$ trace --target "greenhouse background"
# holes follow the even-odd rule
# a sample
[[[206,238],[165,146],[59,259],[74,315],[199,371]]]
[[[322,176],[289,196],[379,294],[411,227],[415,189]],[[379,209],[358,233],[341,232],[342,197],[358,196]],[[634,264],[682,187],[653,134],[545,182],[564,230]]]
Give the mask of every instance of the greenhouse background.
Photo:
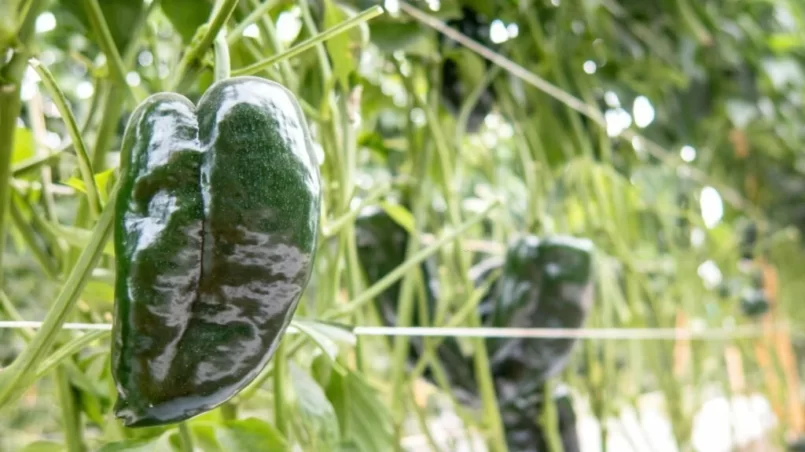
[[[805,450],[805,398],[803,394],[805,254],[805,4],[799,0],[298,0],[0,0],[0,451],[277,451],[768,452]]]

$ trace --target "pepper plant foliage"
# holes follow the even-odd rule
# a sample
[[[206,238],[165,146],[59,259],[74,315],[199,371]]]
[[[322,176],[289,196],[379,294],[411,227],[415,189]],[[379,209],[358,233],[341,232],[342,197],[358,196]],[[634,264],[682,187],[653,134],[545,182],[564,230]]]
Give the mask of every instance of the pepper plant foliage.
[[[438,413],[420,397],[424,380],[460,415],[466,429],[480,434],[489,450],[505,450],[508,444],[494,370],[483,339],[451,339],[448,346],[475,372],[471,379],[438,378],[449,366],[426,339],[356,337],[342,325],[379,325],[389,322],[382,308],[390,295],[396,325],[479,326],[483,315],[470,305],[493,293],[492,285],[472,278],[481,262],[504,257],[507,244],[524,235],[578,237],[594,244],[595,294],[585,326],[669,328],[684,321],[714,327],[757,324],[763,314],[801,323],[803,199],[802,144],[805,140],[805,5],[798,1],[562,0],[388,2],[383,16],[359,16],[377,4],[369,0],[149,0],[5,0],[0,9],[0,320],[46,320],[42,329],[0,329],[0,450],[325,450],[389,451],[420,434],[433,449],[451,450],[427,421]],[[212,47],[221,29],[234,75],[254,75],[281,83],[297,96],[310,126],[322,174],[322,200],[317,259],[294,321],[267,367],[250,385],[222,406],[180,424],[129,430],[112,416],[116,392],[111,373],[109,333],[61,330],[62,322],[112,323],[116,260],[104,208],[116,183],[123,132],[134,108],[151,93],[173,91],[196,103],[214,81],[218,53]],[[731,391],[724,350],[737,351],[743,359],[745,391],[765,393],[775,408],[800,395],[780,392],[782,375],[763,373],[753,339],[688,344],[688,360],[675,360],[680,344],[667,341],[579,341],[563,371],[547,384],[565,383],[598,420],[617,416],[643,393],[660,391],[678,449],[690,450],[694,415],[710,390]],[[369,249],[356,221],[368,208],[384,212],[405,235]],[[515,63],[492,62],[424,22],[412,7]],[[359,24],[292,55],[275,56],[351,19]],[[777,271],[775,300],[763,293],[761,262]],[[782,440],[792,421],[782,408],[774,440]],[[463,403],[459,391],[475,394],[477,404]],[[546,420],[542,426],[550,438],[557,427]],[[410,347],[424,345],[425,353],[410,355]]]

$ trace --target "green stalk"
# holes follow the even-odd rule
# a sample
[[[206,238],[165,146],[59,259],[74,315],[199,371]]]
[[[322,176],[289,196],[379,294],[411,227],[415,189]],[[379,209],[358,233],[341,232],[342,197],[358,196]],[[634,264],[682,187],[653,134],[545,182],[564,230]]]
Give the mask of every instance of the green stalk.
[[[231,70],[230,65],[230,58],[228,46],[226,39],[225,34],[222,30],[215,39],[214,44],[215,61],[214,80],[219,81],[224,80],[230,77]]]
[[[58,350],[43,360],[37,369],[34,375],[34,379],[38,379],[44,377],[50,371],[63,362],[70,364],[69,359],[73,354],[77,353],[93,342],[108,336],[111,332],[107,330],[100,330],[86,333],[66,343],[58,348]]]
[[[7,64],[0,71],[0,287],[3,281],[2,260],[4,253],[6,233],[6,212],[10,197],[10,186],[11,158],[14,150],[17,121],[21,109],[20,84],[25,67],[26,57],[22,52],[17,52]],[[28,8],[17,34],[17,38],[24,48],[33,36],[35,21],[47,2],[40,0],[34,0],[29,3]]]
[[[271,53],[276,54],[282,53],[285,49],[283,44],[277,36],[276,28],[271,16],[264,15],[257,24],[260,31],[271,47]],[[292,68],[288,61],[284,61],[280,63],[279,71],[281,75],[280,80],[295,93],[297,86],[298,77],[295,76]],[[250,0],[249,4],[254,8],[259,8],[259,0]],[[299,5],[302,11],[306,11],[306,7],[303,1]],[[258,60],[261,58],[255,58]]]
[[[4,252],[6,233],[6,214],[10,201],[10,195],[11,187],[10,183],[11,165],[11,159],[15,145],[14,141],[17,125],[17,117],[20,111],[21,105],[19,94],[20,89],[18,84],[0,85],[0,286],[2,285],[3,271],[2,260]]]
[[[183,452],[193,452],[194,450],[192,435],[191,431],[188,427],[186,422],[180,422],[178,426],[179,435],[180,439],[180,450]]]
[[[45,250],[40,245],[37,241],[36,236],[31,225],[26,222],[18,208],[13,201],[9,203],[9,210],[13,222],[28,247],[32,252],[37,263],[41,266],[43,271],[50,279],[57,280],[59,279],[58,269],[57,266]]]
[[[396,282],[410,270],[451,242],[488,216],[494,208],[500,204],[500,200],[494,200],[484,210],[427,247],[416,253],[357,297],[345,305],[326,314],[322,320],[332,320],[343,315],[346,315],[366,304]]]
[[[144,11],[142,11],[135,24],[132,31],[132,38],[127,45],[123,52],[122,59],[124,71],[126,68],[133,67],[137,56],[140,43],[144,37],[144,32],[148,25],[148,19],[153,11],[160,5],[161,0],[152,0],[151,2]],[[157,61],[157,54],[154,54],[154,61]]]
[[[288,428],[286,412],[286,408],[285,389],[287,372],[286,340],[280,340],[273,360],[274,364],[273,381],[274,413],[274,425],[284,436],[288,437]]]
[[[107,58],[109,69],[114,79],[119,83],[126,84],[125,78],[126,74],[121,56],[115,44],[108,26],[103,15],[103,13],[97,0],[83,0],[84,9],[89,19],[91,27],[99,40],[98,43]]]
[[[542,426],[543,430],[546,434],[546,440],[548,447],[548,452],[564,452],[564,450],[558,429],[559,425],[558,414],[554,400],[555,380],[550,380],[544,384],[542,392],[543,408],[540,417],[539,422]]]
[[[246,67],[234,70],[233,76],[249,75],[257,73],[267,67],[295,56],[334,36],[349,30],[383,13],[383,9],[379,6],[374,6],[349,19],[314,36],[280,54],[255,63]]]
[[[45,156],[41,155],[32,157],[16,164],[11,167],[11,174],[16,177],[24,175],[29,172],[37,169],[44,165],[56,162],[61,154],[72,147],[72,143],[71,145],[57,150]]]
[[[484,338],[475,338],[474,343],[474,363],[486,419],[487,427],[492,430],[491,448],[496,451],[507,451],[502,420],[500,416]],[[443,188],[451,223],[455,229],[461,221],[459,206],[456,199],[457,189],[451,179],[453,173],[452,164],[449,158],[449,148],[446,137],[439,126],[438,118],[434,110],[430,105],[414,94],[415,90],[409,88],[409,92],[415,95],[419,105],[426,113],[427,123],[435,142],[441,168]],[[464,253],[460,238],[454,246],[454,257],[458,265],[461,282],[462,295],[468,293],[470,289],[468,254]],[[480,326],[480,318],[476,315],[471,320],[471,326]]]
[[[258,6],[254,6],[255,2],[252,2],[253,9],[248,16],[235,27],[229,34],[227,38],[227,41],[230,45],[235,43],[242,38],[243,33],[248,26],[255,23],[271,9],[279,4],[279,1],[275,0],[267,0]]]
[[[417,165],[416,172],[422,180],[417,191],[418,195],[413,202],[413,214],[415,221],[415,228],[419,230],[423,229],[422,223],[427,211],[431,184],[426,181],[428,169],[430,168],[433,154],[431,148],[427,146]],[[406,273],[400,290],[397,311],[397,327],[411,327],[414,302],[414,285],[417,280],[418,269],[414,267],[415,271]],[[393,339],[393,354],[391,374],[393,394],[402,394],[403,390],[404,372],[409,346],[409,338],[405,336],[398,336]],[[393,397],[391,405],[392,414],[396,416],[394,425],[401,425],[403,421],[403,399],[399,397]],[[409,262],[420,246],[420,234],[411,234],[407,243],[406,256]],[[399,432],[399,428],[395,429]]]
[[[478,305],[488,291],[492,284],[499,276],[500,270],[491,273],[488,279],[477,289],[472,294],[466,304],[462,306],[456,314],[451,317],[449,321],[443,325],[447,328],[456,327],[466,323],[471,316],[475,314]],[[420,378],[429,362],[436,360],[435,351],[446,338],[443,337],[428,338],[425,342],[425,348],[422,355],[410,373],[412,379]],[[434,323],[435,326],[442,325],[438,318]]]
[[[67,128],[75,149],[79,167],[86,189],[90,210],[93,216],[96,217],[101,208],[100,197],[95,183],[92,164],[76,120],[72,112],[62,91],[59,87],[55,79],[48,69],[35,59],[31,59],[30,65],[37,72],[41,79],[43,84],[53,100],[58,110],[62,117]]]
[[[61,429],[64,433],[68,452],[82,452],[86,450],[83,439],[83,426],[81,420],[81,413],[76,405],[73,390],[64,369],[58,368],[54,373],[54,377],[57,384],[56,390],[61,410],[63,424]]]
[[[331,237],[337,235],[343,227],[354,222],[354,221],[360,213],[363,208],[373,204],[388,193],[391,189],[391,185],[387,184],[382,184],[379,186],[374,188],[360,203],[356,208],[350,210],[323,227],[322,230],[324,237]]]
[[[123,109],[123,91],[125,88],[114,82],[109,82],[110,86],[103,107],[102,120],[97,132],[94,147],[93,157],[92,161],[93,169],[100,171],[106,167],[106,156],[111,141],[115,136],[116,131],[119,118]],[[75,227],[85,228],[89,227],[88,206],[85,198],[81,198],[74,223]],[[70,255],[69,262],[73,263],[79,258],[78,250],[74,250]]]
[[[0,373],[0,407],[4,406],[17,398],[23,390],[35,382],[28,376],[47,353],[87,282],[93,268],[102,254],[103,247],[111,232],[116,200],[117,186],[111,194],[108,202],[95,227],[89,244],[83,251],[71,272],[56,300],[45,318],[43,326],[25,349],[6,370]]]
[[[263,58],[263,54],[258,50],[258,46],[251,40],[243,41],[243,47],[255,60],[259,60]],[[263,70],[267,78],[275,80],[288,86],[285,82],[285,76],[279,72],[273,67],[268,67]],[[311,120],[320,121],[320,115],[317,110],[314,112],[312,107],[303,99],[299,99],[305,113],[308,114]],[[285,66],[282,64],[281,68]]]
[[[191,43],[190,47],[179,62],[174,80],[173,87],[177,87],[181,85],[186,73],[191,67],[196,65],[203,55],[212,44],[217,35],[231,15],[239,0],[220,0],[213,11],[210,20],[199,30],[203,33],[194,39]]]
[[[414,412],[421,431],[433,451],[438,451],[439,448],[432,434],[426,418],[426,414],[415,403],[411,403],[411,408]],[[414,393],[413,389],[409,384],[407,392],[409,393],[408,401],[412,401],[414,398]]]
[[[93,169],[99,172],[105,169],[107,165],[106,158],[111,140],[115,137],[119,119],[124,105],[124,87],[117,83],[111,82],[103,108],[103,116],[99,127],[97,131],[93,151]]]
[[[41,94],[37,91],[33,98],[27,103],[28,109],[28,116],[32,131],[35,138],[34,142],[35,146],[35,154],[40,156],[44,154],[48,157],[52,157],[53,153],[49,147],[43,146],[41,140],[45,137],[47,133],[43,108],[43,102]],[[51,166],[46,165],[41,167],[39,171],[42,188],[42,204],[44,208],[46,218],[51,222],[58,223],[55,199],[52,188],[53,182]],[[65,262],[68,254],[68,246],[66,242],[58,237],[51,237],[51,245],[57,255],[56,259]],[[31,226],[37,229],[41,224],[41,220],[34,210],[31,206],[27,206],[34,215],[34,220]],[[58,264],[56,264],[56,271],[59,271]]]

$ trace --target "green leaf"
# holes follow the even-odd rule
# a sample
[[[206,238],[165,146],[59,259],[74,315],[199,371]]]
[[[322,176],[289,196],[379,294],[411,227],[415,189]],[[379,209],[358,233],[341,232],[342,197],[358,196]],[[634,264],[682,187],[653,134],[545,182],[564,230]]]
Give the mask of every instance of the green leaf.
[[[270,451],[282,451],[287,450],[287,446],[286,441],[278,430],[274,426],[256,418],[249,418],[249,419],[230,421],[223,426],[215,429],[216,438],[222,450],[229,451],[255,452]]]
[[[334,409],[321,387],[311,376],[292,361],[289,361],[289,367],[292,385],[295,393],[295,409],[299,412],[297,428],[301,430],[300,439],[313,450],[334,450],[340,439],[338,419]]]
[[[82,193],[86,194],[86,188],[84,182],[79,178],[75,176],[71,176],[66,182],[65,180],[65,185],[67,185]]]
[[[87,303],[95,312],[102,311],[108,311],[114,301],[114,287],[110,284],[108,282],[95,280],[90,280],[86,285],[81,295],[81,299]]]
[[[162,10],[186,44],[191,42],[196,32],[200,26],[207,22],[212,12],[212,3],[206,0],[163,0],[161,3]]]
[[[20,452],[60,452],[66,449],[63,444],[53,442],[45,441],[36,441],[25,446]]]
[[[349,85],[349,75],[356,69],[357,65],[354,56],[350,50],[350,38],[348,34],[343,33],[333,37],[326,41],[325,45],[331,57],[332,61],[334,75],[339,81],[344,89],[348,89]],[[348,19],[347,14],[343,11],[331,0],[326,0],[324,22],[325,28],[331,28]]]
[[[29,129],[22,127],[17,127],[15,131],[14,146],[11,162],[12,166],[13,166],[31,159],[35,156],[35,151],[33,135]],[[15,176],[25,180],[33,180],[37,179],[37,172],[30,172],[17,176]]]
[[[116,179],[115,174],[115,168],[111,168],[99,173],[98,173],[93,176],[102,202],[106,203],[108,199],[108,194]],[[71,176],[65,183],[67,185],[85,194],[86,194],[86,188],[83,180],[75,176]]]
[[[331,374],[330,382],[326,389],[328,398],[332,403],[338,415],[343,442],[342,446],[349,444],[355,445],[357,450],[364,452],[369,452],[394,449],[394,439],[390,411],[379,399],[375,390],[359,375],[350,371],[342,373],[336,371]]]
[[[352,332],[346,328],[325,323],[313,321],[295,320],[292,325],[319,345],[319,346],[331,360],[335,360],[339,350],[338,342],[351,346],[355,346],[356,338]]]
[[[101,447],[97,452],[175,452],[171,444],[170,437],[177,433],[174,431],[169,431],[164,433],[160,436],[152,439],[144,440],[128,440],[110,443]]]
[[[31,158],[34,156],[34,142],[32,133],[29,129],[22,127],[17,127],[15,131],[14,142],[14,148],[11,161],[12,165],[22,162]]]
[[[410,234],[415,233],[415,221],[411,212],[404,207],[398,204],[393,204],[384,201],[380,203],[380,207],[398,224],[402,227]]]

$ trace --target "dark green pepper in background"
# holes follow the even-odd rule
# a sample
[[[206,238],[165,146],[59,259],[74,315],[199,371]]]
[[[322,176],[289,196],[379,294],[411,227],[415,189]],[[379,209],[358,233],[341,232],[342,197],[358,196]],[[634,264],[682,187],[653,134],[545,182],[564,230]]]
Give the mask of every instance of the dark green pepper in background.
[[[369,285],[374,284],[405,261],[408,242],[408,232],[383,210],[379,208],[371,207],[362,210],[355,223],[356,245],[358,257],[366,275]],[[375,298],[375,304],[384,324],[394,326],[397,322],[397,305],[402,281],[397,281]],[[437,288],[435,282],[431,280],[431,274],[435,273],[427,261],[420,266],[426,286],[427,305],[432,308],[435,304]],[[418,321],[418,314],[415,309],[413,317],[414,321]],[[433,315],[432,310],[429,315]]]
[[[527,395],[521,395],[517,398],[501,405],[501,414],[504,425],[507,445],[510,451],[525,452],[550,452],[547,435],[539,421],[544,405],[544,398],[540,392]],[[572,396],[566,386],[559,385],[554,392],[553,401],[557,418],[557,428],[563,452],[580,452],[580,448],[576,422],[576,416]]]
[[[378,208],[367,208],[362,211],[355,223],[356,244],[359,260],[366,275],[368,284],[374,284],[405,261],[408,239],[408,232],[383,210]],[[437,350],[438,357],[450,371],[447,377],[456,388],[463,388],[465,393],[471,393],[476,388],[471,360],[462,355],[455,338],[443,338],[443,342]],[[401,282],[398,281],[375,298],[375,306],[379,313],[383,324],[387,326],[396,326]],[[433,318],[438,297],[438,281],[435,277],[436,273],[434,260],[427,260],[420,266],[425,284],[425,304],[428,308],[427,314],[429,319]],[[412,337],[409,341],[409,362],[413,365],[423,353],[424,341],[419,337]],[[420,321],[419,303],[415,303],[412,315],[412,326],[423,326]],[[432,381],[431,369],[425,369],[425,378]]]
[[[541,239],[534,236],[523,236],[511,242],[508,247],[502,273],[492,299],[495,305],[486,322],[488,326],[534,328],[582,328],[593,302],[593,244],[589,240],[570,237],[552,237]],[[567,338],[547,339],[487,339],[487,347],[499,401],[509,449],[526,452],[548,452],[546,436],[538,420],[543,404],[542,391],[547,380],[559,374],[567,364],[576,340]],[[554,400],[559,420],[558,429],[565,452],[579,452],[579,447],[572,401],[564,388],[559,388]]]
[[[583,326],[593,301],[593,244],[588,240],[569,237],[552,237],[543,239],[528,235],[510,242],[503,263],[497,258],[482,260],[471,269],[471,277],[478,288],[492,272],[502,267],[502,272],[477,308],[484,326],[536,328],[579,328]],[[510,451],[548,451],[544,433],[538,421],[542,408],[542,391],[547,380],[562,371],[568,362],[575,339],[510,339],[486,340]],[[372,284],[404,262],[407,233],[382,211],[377,210],[358,219],[356,229],[360,260]],[[453,394],[460,402],[470,406],[481,406],[472,356],[464,355],[454,338],[443,338],[436,352],[444,369]],[[556,397],[560,434],[566,452],[579,451],[572,404],[567,393]],[[399,286],[395,285],[377,298],[385,325],[395,326]],[[408,361],[415,363],[421,355],[424,347],[421,338],[412,338]],[[433,312],[437,288],[432,281],[429,287],[428,305]],[[423,377],[435,384],[432,374],[427,369]],[[415,314],[413,324],[418,327],[418,318]]]
[[[746,316],[754,318],[759,317],[766,313],[770,310],[770,305],[764,293],[763,289],[746,289],[741,295],[740,302],[742,311]]]
[[[579,328],[583,326],[593,301],[593,244],[590,240],[567,237],[553,237],[542,239],[530,236],[517,239],[510,244],[497,295],[497,307],[493,316],[493,326],[536,328]],[[529,384],[537,386],[561,372],[567,363],[576,340],[571,338],[550,339],[499,339],[490,341],[491,364],[495,374],[517,379],[526,374]]]
[[[294,95],[279,84],[253,77],[237,77],[213,84],[196,106],[179,94],[161,93],[149,97],[135,110],[124,137],[121,167],[123,171],[114,229],[117,270],[112,355],[112,364],[119,397],[114,410],[127,426],[144,426],[178,422],[219,406],[246,386],[265,367],[291,319],[310,277],[316,248],[321,191],[318,168],[308,127]]]

